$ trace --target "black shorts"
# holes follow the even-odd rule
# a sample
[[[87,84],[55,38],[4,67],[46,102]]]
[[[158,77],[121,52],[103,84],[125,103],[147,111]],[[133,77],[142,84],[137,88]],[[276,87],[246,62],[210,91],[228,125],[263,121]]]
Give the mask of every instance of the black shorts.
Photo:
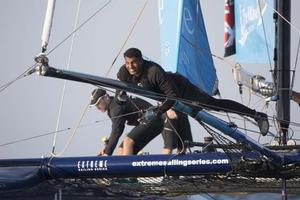
[[[173,130],[169,129],[166,129],[164,126],[164,130],[162,132],[162,136],[164,143],[163,149],[164,148],[173,149],[177,148],[177,142],[178,138],[176,134]]]
[[[135,155],[139,153],[140,150],[143,150],[138,147],[139,146],[134,145],[133,150],[133,154],[135,154]],[[119,148],[122,148],[123,150],[123,140],[122,142],[119,146]]]
[[[162,134],[164,141],[164,148],[171,148],[173,149],[177,147],[182,150],[182,142],[187,141],[185,140],[192,141],[193,141],[190,124],[187,115],[181,113],[177,113],[178,117],[177,119],[168,119],[164,118],[164,128],[162,132]],[[181,141],[178,137],[178,134],[181,139]],[[174,130],[175,128],[176,132]]]
[[[164,142],[164,148],[173,149],[177,148],[177,142],[178,138],[171,125],[169,119],[166,118],[166,115],[164,115],[164,127],[161,134]]]
[[[160,134],[163,128],[163,120],[160,118],[157,119],[148,124],[140,124],[133,128],[127,136],[133,140],[135,144],[134,147],[134,153],[136,153],[141,150],[153,139],[158,135]]]

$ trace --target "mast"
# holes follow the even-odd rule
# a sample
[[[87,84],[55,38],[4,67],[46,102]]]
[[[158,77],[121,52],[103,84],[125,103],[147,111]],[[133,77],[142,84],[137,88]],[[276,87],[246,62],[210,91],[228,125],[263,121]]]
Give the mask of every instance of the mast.
[[[55,6],[55,1],[57,0],[48,0],[47,8],[46,13],[43,29],[42,35],[41,40],[42,38],[42,53],[44,53],[46,51],[50,36],[52,25],[54,12]]]
[[[283,18],[277,15],[275,34],[276,35],[275,40],[276,45],[275,54],[275,67],[276,87],[279,98],[276,105],[277,113],[277,117],[279,121],[280,131],[280,144],[286,145],[287,141],[287,136],[290,118],[290,28],[289,24],[285,22]],[[290,21],[291,15],[291,4],[290,0],[276,0],[276,10],[288,21]]]
[[[290,25],[284,20],[290,21],[291,15],[291,4],[290,0],[276,0],[276,9],[283,17],[276,15],[275,36],[275,45],[276,43],[275,52],[275,56],[274,60],[275,66],[275,76],[277,93],[279,97],[276,107],[277,111],[277,118],[279,122],[280,139],[279,142],[282,146],[287,144],[287,137],[290,118]],[[282,184],[281,188],[282,200],[287,200],[288,198],[286,187],[286,179],[283,175],[282,180]]]

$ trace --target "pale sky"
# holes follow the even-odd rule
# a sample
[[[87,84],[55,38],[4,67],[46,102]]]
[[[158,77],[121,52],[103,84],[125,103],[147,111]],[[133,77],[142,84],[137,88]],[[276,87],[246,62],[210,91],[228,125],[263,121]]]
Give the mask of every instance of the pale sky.
[[[55,131],[63,88],[64,81],[40,76],[34,74],[17,81],[0,94],[0,134],[0,145],[17,140],[33,137]],[[75,34],[69,69],[95,75],[104,76],[124,43],[134,22],[143,6],[145,1],[139,0],[113,0],[110,4],[101,11]],[[46,0],[2,0],[0,8],[0,35],[1,75],[0,86],[14,79],[34,64],[34,57],[41,52],[41,35],[47,2]],[[122,53],[129,47],[138,47],[143,51],[144,55],[160,64],[160,48],[158,14],[158,1],[150,0],[134,30],[108,76],[115,79],[118,68],[123,62]],[[97,155],[101,145],[101,137],[109,135],[111,123],[106,114],[102,114],[94,108],[90,108],[85,115],[81,124],[64,156],[88,156]],[[95,87],[91,85],[67,81],[65,90],[59,130],[76,127],[85,107],[89,103],[90,93]],[[224,0],[200,0],[212,53],[219,56],[223,57],[224,5]],[[72,32],[75,22],[78,0],[62,0],[57,2],[54,17],[53,27],[47,53]],[[46,156],[51,152],[54,134],[50,134],[47,136],[41,137],[0,147],[0,158],[24,158]],[[241,98],[231,72],[231,66],[220,60],[214,59],[220,84],[220,90],[223,98],[233,99],[240,102]],[[71,37],[48,56],[50,65],[54,67],[66,69],[70,53]],[[81,0],[78,23],[80,24],[108,1],[100,0]],[[56,153],[61,152],[73,131],[65,131],[58,134],[56,145]],[[162,139],[159,135],[155,140],[148,145],[145,150],[151,153],[161,153]],[[247,69],[254,74],[259,73],[270,80],[269,67],[252,65]],[[193,134],[195,141],[201,141],[206,134],[195,121],[191,120]],[[292,29],[292,48],[291,63],[293,68],[295,63],[296,45],[299,39],[299,34]],[[291,120],[300,124],[300,107],[291,101]],[[262,101],[252,95],[250,106],[259,110],[263,108]],[[300,30],[300,17],[292,14],[292,23]],[[300,91],[300,74],[297,70],[294,89]],[[300,3],[296,0],[292,0],[292,13],[299,7]],[[245,90],[244,103],[249,101],[248,91]],[[235,57],[231,56],[227,61],[231,63],[235,62]],[[300,128],[292,127],[296,135],[300,132]],[[255,139],[259,138],[257,134],[248,134]],[[272,115],[273,111],[270,107],[267,114]],[[267,143],[271,138],[264,138]],[[103,121],[98,123],[94,121]]]

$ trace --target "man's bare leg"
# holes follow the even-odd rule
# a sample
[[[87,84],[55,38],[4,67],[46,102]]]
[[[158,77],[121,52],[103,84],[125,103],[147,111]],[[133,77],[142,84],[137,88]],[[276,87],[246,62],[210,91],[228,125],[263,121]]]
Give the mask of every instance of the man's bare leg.
[[[123,142],[123,154],[121,155],[132,155],[133,153],[133,149],[135,142],[130,138],[126,136]]]
[[[172,154],[172,149],[170,148],[163,148],[163,152],[162,150],[163,154]]]

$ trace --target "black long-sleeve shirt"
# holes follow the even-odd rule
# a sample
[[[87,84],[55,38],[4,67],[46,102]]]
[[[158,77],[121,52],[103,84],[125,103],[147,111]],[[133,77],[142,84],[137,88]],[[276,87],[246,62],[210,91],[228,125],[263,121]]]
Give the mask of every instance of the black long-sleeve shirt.
[[[119,80],[137,85],[142,87],[146,89],[160,94],[164,94],[167,98],[160,98],[160,102],[166,100],[158,109],[163,113],[169,109],[173,106],[175,102],[173,99],[177,97],[181,99],[187,100],[190,102],[182,102],[188,104],[189,106],[198,111],[204,108],[218,111],[222,111],[235,113],[240,114],[242,113],[247,116],[254,116],[256,112],[254,109],[251,109],[237,102],[231,100],[223,99],[216,99],[212,97],[206,93],[201,89],[192,84],[188,79],[181,75],[177,73],[173,73],[165,72],[162,67],[157,64],[153,62],[144,60],[144,62],[141,68],[141,72],[138,76],[129,74],[124,64],[120,69],[118,75]]]
[[[157,98],[157,100],[164,102],[158,109],[163,113],[165,112],[173,106],[175,102],[173,98],[179,96],[179,93],[173,81],[169,79],[168,74],[163,70],[161,66],[156,63],[149,61],[144,60],[142,67],[141,72],[139,76],[135,75],[131,75],[127,70],[125,64],[121,67],[117,75],[118,79],[121,81],[134,84],[156,93],[165,95],[165,98]],[[171,98],[172,99],[168,99],[168,97]]]
[[[116,97],[111,97],[109,107],[107,113],[110,118],[112,122],[112,126],[110,136],[108,142],[108,143],[105,148],[104,152],[109,155],[113,155],[112,154],[117,144],[119,139],[123,132],[125,127],[125,124],[132,126],[136,126],[140,123],[136,120],[141,117],[141,113],[136,111],[143,110],[145,110],[151,106],[153,106],[151,104],[144,100],[139,98],[128,98],[128,100],[124,103],[119,102]]]

